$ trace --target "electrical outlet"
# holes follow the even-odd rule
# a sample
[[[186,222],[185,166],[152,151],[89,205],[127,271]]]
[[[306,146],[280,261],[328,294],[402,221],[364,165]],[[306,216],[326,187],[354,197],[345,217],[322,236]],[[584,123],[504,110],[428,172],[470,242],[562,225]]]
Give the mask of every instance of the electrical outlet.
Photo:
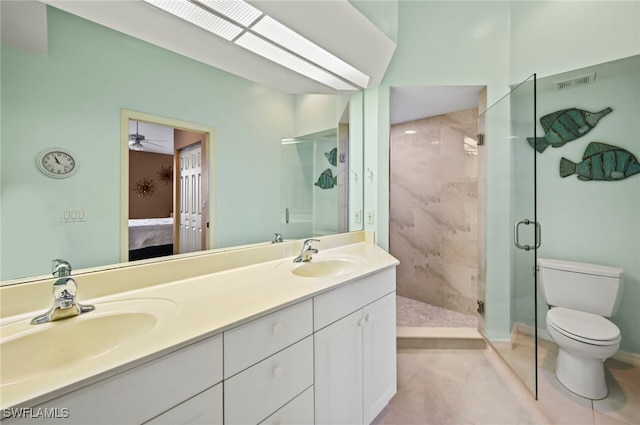
[[[358,224],[362,222],[362,210],[359,209],[354,212],[354,223],[356,223]]]
[[[367,224],[371,224],[370,225],[374,224],[374,212],[372,211],[368,211],[367,214]]]

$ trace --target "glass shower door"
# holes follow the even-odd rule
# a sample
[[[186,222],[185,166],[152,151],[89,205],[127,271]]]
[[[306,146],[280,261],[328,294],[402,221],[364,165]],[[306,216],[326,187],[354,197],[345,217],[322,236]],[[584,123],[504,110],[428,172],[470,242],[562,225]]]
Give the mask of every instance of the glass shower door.
[[[534,74],[498,102],[487,109],[484,114],[488,149],[507,149],[509,153],[510,198],[509,219],[503,226],[509,226],[512,238],[509,261],[504,264],[505,272],[509,277],[503,284],[487,282],[486,328],[485,333],[490,343],[537,398],[537,343],[536,250],[541,241],[541,226],[537,223],[536,204],[536,152],[531,145],[536,136],[536,79]]]

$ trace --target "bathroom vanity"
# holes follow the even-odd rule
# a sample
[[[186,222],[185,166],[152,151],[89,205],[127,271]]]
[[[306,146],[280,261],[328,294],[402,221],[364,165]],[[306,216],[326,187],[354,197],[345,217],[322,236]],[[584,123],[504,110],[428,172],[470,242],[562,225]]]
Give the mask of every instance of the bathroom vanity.
[[[80,298],[97,306],[95,312],[39,326],[64,327],[74,321],[94,322],[100,325],[89,329],[97,337],[71,340],[70,344],[92,344],[94,340],[113,340],[110,330],[123,334],[134,332],[136,337],[116,339],[112,345],[92,353],[90,346],[77,361],[60,358],[60,370],[50,363],[11,373],[2,379],[3,423],[19,424],[39,422],[73,424],[101,423],[198,424],[330,424],[335,423],[370,424],[396,392],[395,315],[395,267],[398,261],[371,242],[371,234],[358,233],[323,237],[318,252],[309,263],[294,264],[292,258],[301,245],[299,241],[229,252],[223,262],[234,267],[217,266],[219,271],[90,299]],[[33,332],[33,326],[23,331],[11,331],[36,311],[2,318],[2,326],[11,332],[2,334],[3,349],[25,332]],[[109,319],[125,314],[132,330]],[[11,356],[2,362],[2,372],[10,367]],[[80,296],[84,287],[82,277],[77,277]],[[71,336],[82,335],[74,323]],[[146,324],[145,315],[155,318],[151,325]],[[52,346],[52,357],[60,356]],[[28,418],[7,417],[22,414]],[[134,279],[137,271],[128,270]],[[184,262],[173,266],[190,266]]]

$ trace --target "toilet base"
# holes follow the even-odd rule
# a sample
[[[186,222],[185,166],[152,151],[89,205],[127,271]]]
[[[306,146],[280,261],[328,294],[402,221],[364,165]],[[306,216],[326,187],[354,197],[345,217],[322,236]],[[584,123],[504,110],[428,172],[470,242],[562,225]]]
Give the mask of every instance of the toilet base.
[[[576,394],[589,399],[596,400],[605,398],[608,394],[608,390],[605,379],[604,366],[604,361],[599,359],[587,358],[572,354],[561,348],[558,353],[555,372],[558,379],[566,388]]]

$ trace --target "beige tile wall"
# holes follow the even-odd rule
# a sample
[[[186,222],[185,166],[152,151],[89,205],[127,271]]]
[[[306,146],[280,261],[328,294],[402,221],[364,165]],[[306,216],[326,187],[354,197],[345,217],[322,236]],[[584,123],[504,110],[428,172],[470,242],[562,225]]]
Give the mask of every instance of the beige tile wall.
[[[394,125],[391,129],[390,176],[390,253],[401,261],[397,271],[397,286],[399,295],[463,313],[472,314],[476,311],[478,264],[478,166],[475,148],[464,143],[475,143],[478,131],[478,108],[466,110]],[[406,130],[415,130],[416,134],[405,134]]]

